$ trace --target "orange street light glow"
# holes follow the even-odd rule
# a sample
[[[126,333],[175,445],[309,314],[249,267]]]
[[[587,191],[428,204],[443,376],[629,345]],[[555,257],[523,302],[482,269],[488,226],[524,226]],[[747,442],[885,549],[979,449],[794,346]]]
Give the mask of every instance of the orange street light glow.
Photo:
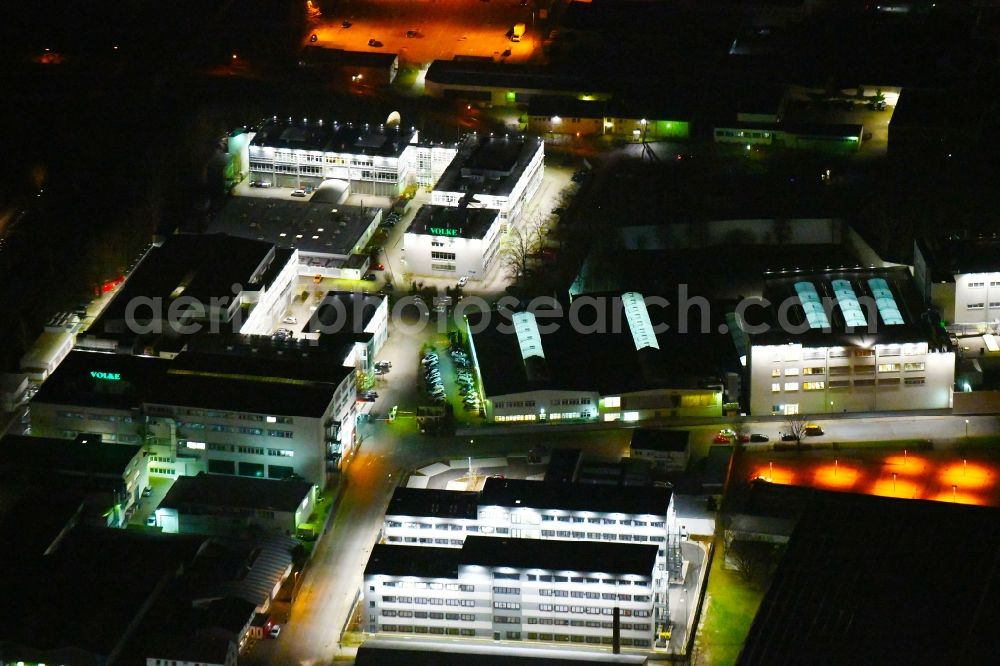
[[[960,489],[979,489],[991,485],[993,475],[990,469],[983,465],[976,463],[959,462],[950,464],[940,469],[938,477],[940,481],[948,486],[955,485]]]
[[[926,472],[928,464],[928,459],[921,457],[909,454],[905,455],[896,455],[888,456],[883,459],[884,464],[890,469],[888,471],[895,472],[899,475],[920,475]]]
[[[826,464],[816,469],[813,480],[813,485],[819,487],[843,490],[850,489],[857,481],[859,474],[856,468],[842,464]]]
[[[918,497],[918,488],[917,484],[910,480],[898,477],[893,480],[892,475],[878,479],[871,488],[870,494],[882,496],[909,499],[913,499]]]
[[[787,485],[795,484],[795,474],[791,469],[770,464],[757,467],[754,474],[754,478],[765,480],[772,483]]]
[[[924,498],[930,500],[944,502],[952,502],[961,504],[978,505],[985,505],[986,503],[982,498],[977,495],[972,493],[962,492],[961,489],[954,491],[950,488],[934,496]]]

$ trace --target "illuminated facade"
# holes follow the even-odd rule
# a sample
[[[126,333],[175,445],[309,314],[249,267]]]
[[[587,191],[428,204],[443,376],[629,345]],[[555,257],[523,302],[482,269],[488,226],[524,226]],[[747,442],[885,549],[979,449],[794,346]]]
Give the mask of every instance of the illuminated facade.
[[[304,120],[300,122],[275,118],[265,121],[256,131],[247,149],[251,180],[279,187],[316,187],[325,180],[333,179],[345,182],[352,193],[396,197],[411,185],[431,185],[439,178],[457,151],[452,147],[418,143],[418,132],[413,129],[405,130],[397,126],[342,123]]]
[[[770,303],[763,322],[751,321],[753,327],[762,324],[767,330],[749,336],[750,411],[753,415],[892,411],[951,408],[955,370],[954,352],[928,317],[921,316],[921,306],[906,268],[875,270],[860,269],[820,275],[780,274],[768,278],[764,296]]]
[[[591,542],[550,542],[534,539],[469,536],[462,548],[429,548],[376,544],[366,566],[362,591],[363,628],[366,633],[388,635],[404,634],[460,638],[611,645],[616,607],[620,613],[621,646],[651,649],[656,631],[652,583],[656,548],[650,545]]]
[[[973,238],[969,239],[948,239],[937,241],[921,239],[916,242],[914,254],[914,277],[925,301],[936,309],[944,323],[957,332],[979,332],[996,331],[1000,321],[1000,241],[995,238]]]
[[[433,275],[456,278],[464,276],[477,280],[483,279],[499,259],[503,227],[498,211],[491,209],[425,205],[419,210],[404,237],[405,263],[408,271],[418,275]]]

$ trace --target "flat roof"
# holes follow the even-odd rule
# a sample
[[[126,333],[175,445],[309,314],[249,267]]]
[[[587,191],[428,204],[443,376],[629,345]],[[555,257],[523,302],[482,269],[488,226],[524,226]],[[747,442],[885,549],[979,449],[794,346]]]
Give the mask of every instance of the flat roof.
[[[209,231],[229,234],[230,236],[261,240],[285,248],[292,248],[307,253],[347,257],[363,235],[374,222],[379,209],[318,201],[302,201],[249,197],[231,197],[209,226]],[[321,190],[312,196],[318,197]]]
[[[238,283],[245,291],[259,288],[264,270],[275,260],[275,249],[273,243],[217,233],[207,234],[179,234],[168,236],[160,247],[153,245],[121,286],[109,304],[93,323],[85,334],[128,334],[124,321],[129,303],[138,298],[162,298],[164,314],[173,301],[181,297],[194,297],[207,306],[213,298],[233,298],[233,285]],[[141,318],[148,312],[148,308],[139,308],[134,315]]]
[[[303,121],[296,119],[274,117],[265,121],[256,129],[256,133],[250,144],[251,148],[255,147],[339,153],[387,157],[399,157],[417,133],[413,129],[379,124],[359,124],[317,120]]]
[[[305,65],[329,65],[341,67],[349,66],[364,67],[378,67],[391,68],[398,60],[398,54],[372,51],[361,52],[327,48],[315,45],[309,45],[303,48],[300,58]]]
[[[290,512],[297,510],[312,491],[312,483],[288,479],[279,480],[207,474],[202,472],[195,476],[178,476],[158,508],[172,508],[184,511],[200,506],[222,506],[240,508],[266,509]]]
[[[366,292],[331,291],[326,294],[306,324],[304,331],[332,335],[354,336],[362,340],[366,335],[365,330],[371,322],[386,297]]]
[[[923,315],[925,310],[907,266],[877,269],[861,268],[836,270],[817,273],[789,272],[766,275],[763,298],[769,303],[766,308],[752,307],[747,310],[747,323],[753,326],[764,325],[766,331],[748,334],[753,345],[799,344],[810,347],[852,345],[897,344],[911,342],[927,342],[933,347],[944,344],[936,330]]]
[[[707,329],[701,333],[702,308],[679,308],[672,298],[667,306],[646,307],[650,325],[659,331],[637,338],[626,316],[626,306],[620,294],[588,294],[599,307],[584,306],[573,310],[574,321],[565,307],[553,314],[543,309],[536,309],[537,341],[532,343],[543,353],[526,355],[519,336],[513,333],[515,313],[503,310],[469,314],[467,320],[471,330],[476,331],[486,319],[485,327],[471,335],[485,393],[490,397],[542,390],[595,392],[603,396],[653,389],[701,389],[708,383],[715,383],[724,372],[738,369],[739,362],[727,335],[719,332],[732,305],[720,303],[707,308],[710,321]],[[679,317],[690,319],[680,326]],[[646,329],[643,323],[634,330]],[[583,302],[581,295],[573,300]]]
[[[589,78],[578,71],[562,71],[551,68],[524,64],[498,63],[486,61],[454,60],[435,60],[430,64],[425,77],[426,81],[444,86],[451,85],[473,87],[483,87],[592,93],[600,91],[600,87],[596,87]]]
[[[100,435],[81,435],[74,440],[18,435],[6,435],[0,441],[0,469],[16,468],[41,470],[50,473],[70,472],[82,475],[94,473],[122,475],[142,450],[142,446],[102,442]]]
[[[630,450],[648,450],[664,452],[687,452],[689,445],[690,431],[639,427],[632,431]]]
[[[606,101],[582,100],[564,95],[536,95],[529,99],[527,112],[528,116],[540,116],[548,118],[555,116],[571,118],[603,119],[605,115]]]
[[[573,483],[553,484],[540,481],[488,478],[478,500],[481,506],[527,507],[531,508],[585,512],[662,516],[666,515],[671,497],[671,490],[667,488],[633,486],[608,488]]]
[[[73,350],[41,387],[33,400],[45,404],[80,406],[124,410],[137,409],[145,403],[296,416],[319,417],[326,411],[336,390],[336,376],[343,377],[352,370],[329,364],[341,374],[324,378],[325,382],[301,373],[316,372],[308,358],[287,363],[274,360],[270,362],[247,357],[216,355],[192,356],[203,359],[204,365],[189,368],[183,354],[177,357],[178,362],[158,358]],[[113,380],[101,378],[99,373],[119,377]]]
[[[479,493],[470,491],[459,491],[432,489],[398,487],[394,492],[385,513],[389,515],[473,519],[477,518],[477,505]]]
[[[843,664],[934,663],[991,664],[1000,650],[1000,571],[995,564],[1000,547],[1000,509],[942,502],[889,498],[845,493],[814,491],[807,503],[748,634],[737,663],[743,666],[814,663]],[[966,538],[941,538],[945,535],[974,535],[974,545]]]
[[[1000,271],[1000,237],[990,236],[970,237],[924,238],[917,239],[917,245],[927,264],[930,271],[930,279],[935,282],[953,282],[955,274],[982,273]]]
[[[285,341],[262,335],[233,335],[197,335],[189,345],[189,350],[178,355],[169,367],[171,374],[200,374],[222,378],[247,376],[267,380],[278,378],[303,384],[338,385],[355,369],[344,365],[349,350],[339,350],[317,345],[311,340],[300,339]]]
[[[365,569],[365,575],[415,576],[431,578],[457,578],[460,565],[475,566],[527,568],[602,573],[614,575],[628,575],[651,576],[654,569],[658,546],[648,545],[586,541],[521,539],[468,535],[461,549],[380,544],[374,546]]]
[[[582,454],[581,449],[567,448],[552,449],[544,478],[545,482],[558,483],[566,483],[575,482],[580,469]]]
[[[600,573],[620,575],[652,576],[659,546],[654,545],[583,541],[495,537],[468,535],[460,552],[460,564],[496,567],[529,568]]]
[[[470,137],[461,144],[456,156],[447,167],[434,187],[434,191],[455,192],[465,192],[473,200],[476,193],[497,196],[507,195],[512,191],[536,153],[543,148],[542,140],[538,137],[513,134],[504,136],[486,136]]]
[[[571,651],[560,646],[556,649],[547,649],[536,646],[517,647],[512,645],[480,645],[452,642],[430,643],[422,641],[418,643],[388,640],[380,637],[375,641],[369,639],[357,651],[356,666],[465,666],[469,664],[487,664],[491,666],[577,666],[582,663],[622,664],[639,665],[648,663],[646,657],[641,655],[603,654],[599,652]]]
[[[458,237],[474,239],[482,239],[499,215],[499,211],[492,209],[476,208],[463,205],[456,207],[450,206],[422,205],[405,233]]]

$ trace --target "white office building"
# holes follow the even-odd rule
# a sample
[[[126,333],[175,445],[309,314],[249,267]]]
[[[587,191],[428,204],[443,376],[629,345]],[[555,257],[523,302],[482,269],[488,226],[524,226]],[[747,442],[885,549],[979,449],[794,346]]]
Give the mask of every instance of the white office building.
[[[656,548],[650,545],[594,542],[544,541],[539,539],[469,536],[461,548],[425,548],[376,543],[366,566],[362,591],[363,629],[369,634],[503,640],[608,645],[613,643],[614,622],[619,621],[621,646],[645,649],[652,648],[655,632],[653,588]]]
[[[765,283],[766,308],[751,308],[746,312],[747,324],[759,331],[749,335],[750,413],[757,415],[782,414],[810,414],[939,409],[951,408],[955,368],[954,353],[934,321],[927,317],[906,268],[874,270],[860,269],[818,274],[787,273],[770,275]]]
[[[456,156],[437,182],[431,194],[431,205],[490,209],[499,211],[500,221],[506,225],[517,224],[525,206],[539,189],[544,173],[544,143],[539,137],[510,136],[497,137],[473,137],[466,140],[460,147]]]
[[[667,618],[667,584],[680,573],[677,524],[672,494],[669,489],[637,486],[600,486],[585,484],[555,484],[537,481],[489,478],[481,493],[403,488],[397,489],[387,509],[383,533],[386,543],[432,547],[461,547],[470,534],[556,541],[589,541],[651,544],[657,546],[653,584],[658,622]]]
[[[343,181],[351,193],[395,197],[412,185],[431,185],[442,175],[456,153],[456,148],[444,145],[419,144],[417,130],[402,128],[398,125],[341,123],[336,121],[280,119],[274,116],[255,130],[246,150],[251,180],[273,186],[301,188],[318,186],[326,180]]]
[[[496,209],[426,205],[421,207],[406,232],[404,239],[406,263],[408,270],[415,274],[456,278],[464,276],[474,280],[483,279],[499,259],[504,226],[499,213]]]
[[[264,338],[255,345],[234,345],[227,353],[185,352],[171,360],[153,357],[73,351],[41,388],[29,407],[31,434],[72,439],[82,432],[101,434],[105,441],[141,444],[148,450],[149,475],[164,477],[207,473],[278,479],[296,476],[321,486],[353,451],[357,413],[356,368],[343,365],[343,356],[321,348],[269,346],[270,339]]]
[[[1000,326],[1000,239],[993,237],[983,238],[930,240],[920,239],[914,245],[914,278],[925,302],[935,308],[944,324],[955,333],[996,332]]]

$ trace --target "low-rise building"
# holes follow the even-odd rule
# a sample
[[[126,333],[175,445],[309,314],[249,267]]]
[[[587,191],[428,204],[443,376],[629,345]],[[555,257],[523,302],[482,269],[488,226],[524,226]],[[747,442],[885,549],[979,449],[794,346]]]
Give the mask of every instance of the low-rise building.
[[[425,78],[426,92],[432,96],[456,98],[502,106],[521,104],[538,96],[562,95],[582,99],[606,99],[611,96],[607,90],[595,88],[592,76],[588,77],[579,71],[560,71],[553,68],[526,64],[495,63],[490,59],[475,59],[457,58],[453,60],[434,60],[428,68]]]
[[[421,206],[404,237],[405,260],[409,271],[418,275],[434,275],[455,278],[464,276],[473,279],[483,279],[498,259],[505,225],[501,221],[499,210],[473,207],[464,199],[457,207],[430,205]]]
[[[690,431],[684,430],[673,430],[646,428],[638,428],[632,431],[629,454],[633,458],[643,459],[652,462],[654,468],[663,471],[684,471],[689,461],[690,455]]]
[[[719,376],[740,365],[718,327],[723,323],[721,309],[699,308],[714,322],[705,329],[679,326],[673,316],[682,311],[660,306],[648,308],[642,293],[630,292],[624,294],[577,297],[570,309],[538,309],[534,312],[495,311],[467,316],[470,346],[487,418],[495,422],[636,421],[655,418],[722,416],[723,389]]]
[[[317,340],[322,347],[332,349],[340,346],[350,350],[345,357],[344,364],[366,373],[373,372],[375,356],[380,352],[388,337],[389,306],[388,298],[364,292],[331,292],[326,294],[303,329],[305,337]]]
[[[277,480],[239,477],[200,473],[195,476],[179,477],[156,509],[157,524],[167,533],[189,533],[231,537],[258,531],[295,536],[299,525],[307,522],[315,506],[316,486],[309,482],[290,479]]]
[[[919,239],[914,245],[914,280],[926,304],[935,308],[943,322],[955,332],[994,330],[1000,320],[1000,239],[993,237],[973,238]]]
[[[148,473],[145,453],[140,446],[102,442],[100,434],[80,434],[74,440],[16,435],[8,435],[0,439],[0,475],[6,483],[16,482],[37,486],[57,487],[63,489],[72,488],[84,493],[96,491],[110,494],[109,504],[116,515],[113,524],[120,524],[126,512],[139,500],[148,483]]]
[[[394,81],[398,71],[399,57],[394,53],[383,53],[368,51],[348,51],[340,49],[331,49],[313,45],[305,47],[300,56],[298,66],[335,73],[335,82],[343,86],[351,84],[370,86],[387,86]]]
[[[429,548],[375,544],[364,573],[362,624],[367,633],[384,635],[408,634],[447,637],[611,645],[618,616],[622,646],[652,648],[655,631],[653,589],[656,549],[652,545],[469,536],[461,548]]]
[[[812,274],[796,272],[771,274],[766,278],[762,307],[746,309],[749,348],[750,406],[752,415],[795,414],[943,409],[951,408],[955,373],[955,358],[945,335],[927,315],[907,268],[849,269]]]
[[[164,637],[156,639],[146,648],[146,666],[236,666],[238,658],[237,644],[223,638],[202,636],[183,636],[181,637]]]

